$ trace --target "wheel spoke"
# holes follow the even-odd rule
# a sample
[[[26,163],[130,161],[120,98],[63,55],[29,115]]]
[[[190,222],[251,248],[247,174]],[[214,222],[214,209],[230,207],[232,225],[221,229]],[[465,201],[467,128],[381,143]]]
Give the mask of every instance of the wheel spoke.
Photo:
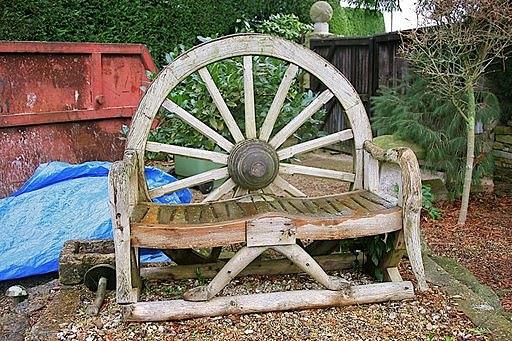
[[[353,133],[351,129],[347,129],[333,134],[328,135],[323,137],[298,144],[282,149],[277,152],[279,160],[284,160],[301,153],[307,152],[327,146],[337,142],[348,140],[353,138]]]
[[[241,131],[233,117],[229,109],[220,92],[207,68],[206,67],[199,70],[199,74],[206,86],[208,91],[225,122],[228,129],[236,142],[243,140],[245,139]]]
[[[273,183],[273,185],[275,185],[285,192],[290,194],[293,196],[301,197],[305,197],[307,195],[292,185],[287,181],[280,176],[278,175],[275,179]]]
[[[290,136],[312,116],[325,104],[335,95],[328,89],[324,91],[316,98],[301,112],[295,117],[283,128],[271,139],[269,143],[276,149]]]
[[[233,144],[215,131],[199,120],[187,111],[172,101],[166,98],[162,105],[165,109],[177,115],[181,119],[202,134],[207,137],[211,139],[218,145],[225,150],[229,152],[232,148]]]
[[[230,178],[229,178],[221,185],[210,193],[202,202],[207,202],[214,201],[219,199],[224,195],[228,193],[233,190],[236,185],[234,181]]]
[[[198,149],[166,144],[155,142],[147,142],[146,146],[146,150],[152,152],[162,152],[175,155],[189,156],[190,157],[199,159],[208,160],[220,164],[227,164],[228,155],[223,153],[209,151]]]
[[[181,189],[198,185],[211,181],[219,180],[225,178],[229,176],[228,172],[227,167],[223,167],[223,168],[211,170],[200,174],[185,178],[169,184],[149,190],[149,194],[151,198],[153,198],[161,196],[168,193],[174,192]]]
[[[279,170],[280,174],[290,174],[288,175],[298,174],[316,177],[326,178],[339,180],[343,181],[354,182],[355,178],[355,174],[351,173],[320,168],[298,165],[289,164],[285,163],[280,163]]]
[[[294,64],[290,64],[287,69],[280,84],[276,94],[262,126],[260,132],[260,140],[268,141],[274,127],[275,123],[284,103],[286,96],[293,81],[294,80],[298,70],[298,66]]]
[[[243,59],[244,86],[244,92],[245,114],[245,132],[248,139],[256,138],[257,136],[256,128],[255,111],[254,95],[253,76],[253,71],[252,56],[244,56]]]

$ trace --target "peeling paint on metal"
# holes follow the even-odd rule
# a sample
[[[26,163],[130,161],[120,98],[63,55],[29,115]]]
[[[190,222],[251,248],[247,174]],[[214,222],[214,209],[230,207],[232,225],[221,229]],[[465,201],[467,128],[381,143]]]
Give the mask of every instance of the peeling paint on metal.
[[[124,44],[58,43],[23,42],[0,42],[0,142],[0,197],[4,197],[21,186],[40,164],[51,161],[62,161],[77,163],[92,160],[116,160],[121,158],[124,150],[124,141],[120,133],[122,125],[129,124],[129,118],[134,111],[142,94],[139,87],[148,82],[145,69],[155,71],[155,67],[146,49],[139,45]]]

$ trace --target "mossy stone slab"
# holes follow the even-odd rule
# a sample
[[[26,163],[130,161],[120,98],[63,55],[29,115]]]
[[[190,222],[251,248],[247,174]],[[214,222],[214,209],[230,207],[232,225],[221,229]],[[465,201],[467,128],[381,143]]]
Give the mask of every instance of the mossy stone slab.
[[[393,135],[381,135],[373,139],[373,142],[380,147],[384,149],[404,147],[410,148],[416,155],[418,159],[423,159],[425,154],[423,148],[417,144],[413,142],[400,139]]]

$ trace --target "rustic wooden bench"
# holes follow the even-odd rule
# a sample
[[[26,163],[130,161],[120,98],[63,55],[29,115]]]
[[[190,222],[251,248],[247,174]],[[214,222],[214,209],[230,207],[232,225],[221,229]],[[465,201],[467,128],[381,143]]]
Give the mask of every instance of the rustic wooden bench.
[[[418,164],[414,153],[406,148],[383,150],[372,143],[372,133],[365,109],[356,91],[339,71],[317,54],[303,47],[280,38],[254,34],[244,34],[220,38],[191,49],[162,70],[146,92],[133,118],[123,159],[112,166],[109,179],[117,274],[117,302],[124,305],[126,320],[167,320],[226,314],[323,307],[409,298],[414,295],[412,282],[402,280],[396,268],[406,249],[420,292],[427,289],[421,255],[420,235],[421,183]],[[182,299],[152,302],[139,302],[141,286],[138,248],[164,249],[177,263],[186,264],[216,261],[222,247],[236,244],[243,245],[208,284],[187,291]],[[312,256],[315,250],[331,251],[340,239],[378,235],[387,233],[396,233],[395,249],[380,262],[389,282],[366,285],[353,285],[339,277],[328,275]],[[327,289],[256,294],[232,297],[215,297],[227,284],[254,260],[268,249],[281,253]],[[143,173],[146,151],[183,155],[215,162],[225,166],[149,190]],[[200,75],[232,136],[227,139],[169,99],[168,95],[179,83],[196,71]],[[159,110],[168,110],[195,129],[215,142],[221,151],[209,151],[147,141],[152,123]],[[237,124],[207,68],[211,64],[232,57],[242,57],[243,63],[245,118],[244,134]],[[273,57],[289,63],[271,106],[261,127],[256,128],[252,58],[257,55]],[[351,128],[326,136],[284,147],[283,143],[317,111],[330,101],[337,101],[345,111]],[[324,84],[325,90],[283,128],[273,135],[274,125],[299,68],[304,70]],[[287,163],[291,157],[349,139],[353,142],[353,171],[345,172]],[[310,197],[284,179],[289,173],[351,182],[351,191],[330,196]],[[223,183],[206,197],[203,202],[186,205],[172,205],[153,203],[152,198],[207,182],[223,179]],[[398,163],[402,172],[402,186],[398,203],[379,193],[379,161]],[[211,253],[206,258],[193,250],[209,248]],[[307,248],[299,240],[314,240]],[[277,196],[279,192],[289,196]]]

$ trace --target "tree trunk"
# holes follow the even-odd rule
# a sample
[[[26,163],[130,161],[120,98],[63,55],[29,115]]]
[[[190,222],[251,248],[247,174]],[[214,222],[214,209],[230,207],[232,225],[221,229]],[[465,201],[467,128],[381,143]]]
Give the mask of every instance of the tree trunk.
[[[469,84],[467,92],[468,98],[468,110],[467,133],[467,149],[465,173],[461,206],[457,225],[462,226],[465,224],[467,216],[471,187],[474,162],[475,138],[475,127],[476,105],[474,89],[473,84]]]

